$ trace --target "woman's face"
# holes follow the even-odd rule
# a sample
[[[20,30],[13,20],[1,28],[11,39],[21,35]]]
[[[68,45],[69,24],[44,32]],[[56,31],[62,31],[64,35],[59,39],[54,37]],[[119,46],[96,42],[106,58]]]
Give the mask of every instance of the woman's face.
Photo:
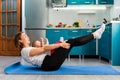
[[[22,33],[21,36],[21,40],[19,40],[25,47],[26,43],[28,46],[30,44],[30,40],[28,36],[26,35],[28,34]]]

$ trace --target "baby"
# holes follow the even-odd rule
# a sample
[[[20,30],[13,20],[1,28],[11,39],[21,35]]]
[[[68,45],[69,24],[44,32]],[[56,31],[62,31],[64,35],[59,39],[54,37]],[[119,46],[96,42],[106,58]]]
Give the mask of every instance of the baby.
[[[40,38],[40,40],[33,41],[32,44],[33,47],[41,47],[45,45],[48,45],[49,43],[47,38],[43,39],[44,38]]]
[[[40,40],[33,41],[32,43],[32,47],[41,47],[45,45],[48,45],[49,43],[48,39],[46,38],[40,38]],[[50,55],[52,55],[56,49],[50,51]],[[60,42],[56,42],[55,44],[62,43]]]

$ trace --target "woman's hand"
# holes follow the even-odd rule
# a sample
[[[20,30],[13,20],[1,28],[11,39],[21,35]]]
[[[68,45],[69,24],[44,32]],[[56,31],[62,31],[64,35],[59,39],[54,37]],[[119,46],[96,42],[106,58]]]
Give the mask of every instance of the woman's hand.
[[[64,42],[59,44],[62,46],[60,47],[68,49],[70,48],[70,44],[69,43]]]

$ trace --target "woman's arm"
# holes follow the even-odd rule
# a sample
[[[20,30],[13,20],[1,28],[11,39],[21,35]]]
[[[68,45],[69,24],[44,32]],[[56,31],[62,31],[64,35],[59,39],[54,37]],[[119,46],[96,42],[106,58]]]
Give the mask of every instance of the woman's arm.
[[[36,48],[31,49],[29,56],[30,54],[30,56],[34,56],[37,55],[42,54],[48,51],[61,47],[68,49],[70,48],[70,44],[68,43],[63,42],[63,43],[56,44],[46,45],[42,47]]]

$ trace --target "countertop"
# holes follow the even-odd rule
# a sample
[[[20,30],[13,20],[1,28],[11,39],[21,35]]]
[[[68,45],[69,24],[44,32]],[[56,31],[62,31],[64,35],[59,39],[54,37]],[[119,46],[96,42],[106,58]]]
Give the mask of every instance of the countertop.
[[[88,27],[82,27],[78,28],[25,28],[25,30],[41,30],[54,29],[96,29],[98,28]]]
[[[78,28],[45,28],[48,29],[96,29],[98,28],[88,27],[82,27]]]
[[[111,21],[111,23],[120,23],[120,21]]]
[[[25,28],[25,30],[42,30],[55,29],[70,29],[68,30],[73,29],[98,29],[100,27],[94,27],[96,28],[90,27],[85,27],[73,28],[46,28],[48,27],[44,28],[42,28],[36,27],[38,28],[31,27],[27,27],[29,28]],[[112,22],[105,24],[108,25],[109,25],[113,23],[120,23],[120,21],[110,21]]]
[[[98,29],[96,28],[90,27],[86,27],[74,28],[46,28],[48,27],[44,28],[38,28],[40,27],[34,28],[35,27],[31,28],[33,27],[27,27],[29,28],[25,28],[25,30],[41,30],[54,29]],[[120,21],[112,21],[109,23],[105,25],[108,25],[114,23],[120,23]],[[99,28],[99,27],[98,26],[98,28]]]

